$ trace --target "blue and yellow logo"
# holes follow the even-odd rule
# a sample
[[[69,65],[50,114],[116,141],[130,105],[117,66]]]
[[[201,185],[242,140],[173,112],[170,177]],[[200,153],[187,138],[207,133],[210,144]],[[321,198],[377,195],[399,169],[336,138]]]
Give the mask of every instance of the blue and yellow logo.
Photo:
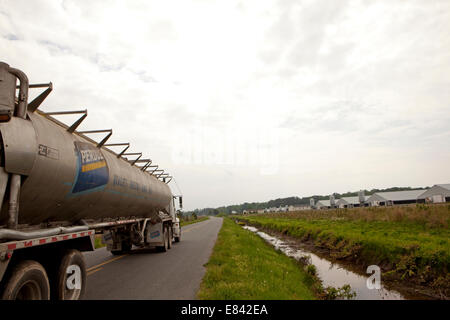
[[[75,143],[75,151],[77,155],[77,175],[75,179],[75,182],[71,191],[71,194],[83,192],[83,193],[101,190],[108,184],[109,174],[107,163],[100,150],[94,146],[88,143],[77,141]]]

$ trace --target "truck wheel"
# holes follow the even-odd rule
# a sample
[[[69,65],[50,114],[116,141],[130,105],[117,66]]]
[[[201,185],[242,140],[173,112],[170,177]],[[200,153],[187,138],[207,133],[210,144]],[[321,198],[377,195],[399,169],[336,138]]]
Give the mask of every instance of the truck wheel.
[[[171,249],[172,247],[172,243],[173,237],[172,228],[170,227],[167,228],[168,232],[168,249]]]
[[[163,230],[163,246],[159,246],[158,249],[158,251],[162,252],[166,252],[168,249],[168,233],[167,228],[164,227]]]
[[[125,253],[131,251],[132,247],[132,243],[127,241],[123,241],[121,247],[123,248],[120,250],[111,250],[111,253],[114,255],[120,255]]]
[[[40,263],[30,260],[26,260],[19,263],[14,267],[6,284],[2,295],[2,299],[7,300],[50,300],[50,286],[46,271]]]
[[[177,243],[181,241],[181,231],[180,229],[179,236],[174,238],[175,239],[175,243],[176,241]]]
[[[127,252],[131,251],[132,247],[132,243],[129,241],[126,241],[122,242],[122,251],[123,253],[127,253]]]
[[[79,300],[84,294],[86,286],[86,269],[84,257],[78,250],[73,249],[67,251],[62,257],[59,267],[56,272],[55,277],[52,281],[52,299],[61,300]]]

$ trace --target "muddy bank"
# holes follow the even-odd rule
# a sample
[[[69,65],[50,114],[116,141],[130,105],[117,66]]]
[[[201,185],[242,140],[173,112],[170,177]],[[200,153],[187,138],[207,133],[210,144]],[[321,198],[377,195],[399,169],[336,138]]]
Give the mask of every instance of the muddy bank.
[[[289,246],[290,250],[298,250],[311,253],[316,256],[316,263],[325,264],[320,259],[327,261],[331,267],[327,272],[323,271],[323,275],[328,283],[333,284],[333,281],[338,284],[342,282],[338,278],[342,279],[346,278],[339,269],[353,273],[348,279],[359,288],[359,298],[364,299],[447,299],[439,290],[419,285],[408,280],[402,280],[394,274],[388,272],[392,266],[386,263],[378,265],[382,271],[382,275],[381,279],[384,289],[374,295],[372,290],[365,292],[363,284],[368,275],[366,271],[368,264],[363,261],[358,254],[357,247],[350,255],[347,251],[344,255],[338,248],[331,248],[325,244],[311,239],[301,239],[290,236],[275,230],[269,229],[255,224],[254,227],[270,236],[275,237]],[[251,225],[247,220],[246,224]],[[333,276],[337,279],[333,280]]]

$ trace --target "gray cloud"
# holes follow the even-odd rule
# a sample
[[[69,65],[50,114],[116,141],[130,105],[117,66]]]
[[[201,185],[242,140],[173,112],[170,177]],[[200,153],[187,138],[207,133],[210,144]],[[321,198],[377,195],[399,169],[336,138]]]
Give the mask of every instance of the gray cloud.
[[[19,40],[19,39],[16,35],[12,34],[8,34],[4,37],[7,39],[12,41]]]
[[[141,151],[175,174],[185,194],[186,205],[189,209],[245,201],[265,200],[279,196],[316,194],[362,188],[376,184],[430,185],[443,176],[449,176],[448,161],[450,78],[450,1],[377,1],[266,1],[262,2],[234,1],[179,2],[176,10],[166,2],[136,1],[48,1],[0,0],[0,41],[2,60],[25,71],[32,82],[54,81],[55,89],[42,108],[46,110],[88,108],[89,116],[83,124],[85,128],[114,128],[114,141],[131,141],[134,150]],[[196,129],[216,132],[220,138],[233,135],[232,146],[245,141],[237,153],[250,149],[262,138],[254,132],[262,132],[270,137],[280,136],[278,143],[271,144],[269,152],[280,158],[279,172],[273,176],[261,176],[256,166],[228,165],[176,164],[172,157],[174,143],[180,135],[187,139]],[[218,142],[206,139],[201,150],[216,150]],[[427,174],[420,174],[426,166]]]
[[[73,52],[69,46],[62,45],[48,40],[41,40],[43,41],[38,41],[38,43],[48,48],[51,53],[54,54],[73,54]]]

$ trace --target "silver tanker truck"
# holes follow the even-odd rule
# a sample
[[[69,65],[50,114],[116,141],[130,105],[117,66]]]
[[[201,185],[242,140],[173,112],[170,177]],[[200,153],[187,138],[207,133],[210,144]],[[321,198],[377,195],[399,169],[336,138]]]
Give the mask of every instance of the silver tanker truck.
[[[173,241],[181,241],[181,231],[175,207],[175,199],[179,198],[179,206],[182,207],[182,196],[173,196],[168,184],[173,178],[148,159],[142,159],[142,153],[127,153],[129,143],[107,143],[112,134],[112,130],[76,131],[87,115],[87,110],[44,113],[37,109],[52,90],[52,84],[29,84],[26,74],[0,61],[0,272],[0,299],[80,299],[86,289],[86,269],[82,251],[94,251],[94,236],[101,233],[103,241],[112,254],[121,254],[135,247],[155,247],[164,252],[171,248]],[[80,118],[72,124],[67,125],[51,116],[80,114]],[[29,103],[28,94],[29,88],[45,88],[43,92]],[[102,132],[106,135],[99,143],[87,135]],[[113,152],[114,147],[124,148],[119,152]]]

